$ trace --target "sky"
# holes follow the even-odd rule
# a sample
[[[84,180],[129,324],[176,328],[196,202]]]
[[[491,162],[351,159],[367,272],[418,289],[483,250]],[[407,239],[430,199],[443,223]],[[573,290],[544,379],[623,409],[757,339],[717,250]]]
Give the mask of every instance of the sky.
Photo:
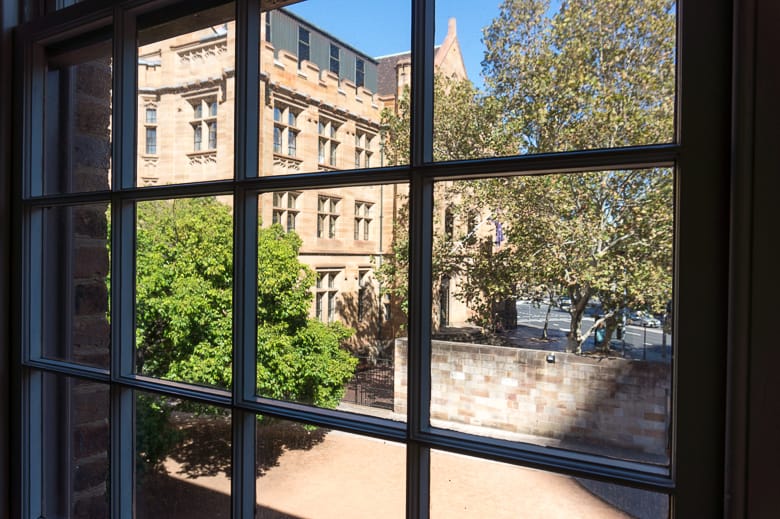
[[[287,8],[291,11],[343,41],[373,57],[410,51],[410,35],[411,0],[308,0]],[[482,42],[482,28],[489,25],[498,12],[499,0],[486,0],[478,2],[471,0],[437,0],[436,5],[436,44],[440,44],[446,33],[448,18],[456,18],[458,39],[461,46],[467,73],[472,82],[478,87],[482,88],[481,66],[484,50]]]

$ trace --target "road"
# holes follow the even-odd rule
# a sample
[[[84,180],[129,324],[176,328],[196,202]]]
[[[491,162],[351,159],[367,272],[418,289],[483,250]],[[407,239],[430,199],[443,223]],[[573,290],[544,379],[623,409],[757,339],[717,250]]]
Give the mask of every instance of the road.
[[[667,361],[671,359],[672,349],[672,334],[666,334],[666,348],[663,347],[663,333],[661,328],[651,328],[633,325],[626,326],[625,341],[617,340],[613,335],[612,348],[621,352],[625,351],[625,357],[629,358],[662,361]],[[547,308],[543,303],[539,309],[527,302],[518,302],[516,306],[517,310],[517,324],[541,329],[544,325]],[[570,314],[557,308],[553,307],[550,313],[548,331],[559,331],[565,334],[569,331],[571,320]],[[582,323],[582,333],[586,332],[594,323],[594,317],[584,316]],[[585,351],[593,349],[593,339],[592,334],[584,345]]]

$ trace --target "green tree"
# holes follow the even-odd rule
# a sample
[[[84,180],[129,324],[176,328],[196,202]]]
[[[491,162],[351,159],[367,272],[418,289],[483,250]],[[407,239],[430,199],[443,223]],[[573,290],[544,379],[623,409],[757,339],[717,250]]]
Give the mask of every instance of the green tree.
[[[671,142],[674,128],[675,56],[675,1],[665,0],[628,0],[616,3],[603,0],[567,0],[554,12],[547,0],[504,0],[494,21],[484,31],[485,55],[483,66],[487,88],[501,107],[506,130],[519,145],[518,153],[538,153]],[[635,171],[576,174],[517,179],[481,186],[483,197],[506,209],[508,236],[522,261],[515,276],[530,283],[560,286],[572,299],[569,351],[579,351],[589,333],[580,333],[582,315],[590,299],[597,294],[606,311],[605,321],[614,328],[614,312],[626,305],[660,308],[671,295],[672,196],[673,177],[668,170],[651,169]]]
[[[670,142],[673,138],[675,78],[675,2],[671,0],[565,0],[554,13],[548,0],[504,0],[500,6],[498,16],[483,31],[485,51],[483,70],[487,90],[501,107],[504,117],[504,128],[518,141],[520,153],[536,153]]]
[[[229,388],[232,382],[232,220],[230,208],[211,197],[144,202],[138,205],[136,284],[137,299],[136,336],[138,369],[142,373],[169,379]],[[340,345],[353,331],[339,324],[324,324],[308,317],[313,295],[314,273],[297,259],[302,240],[294,233],[287,233],[278,225],[258,230],[258,313],[257,377],[259,395],[314,404],[318,406],[335,407],[343,395],[345,383],[354,375],[356,360]]]
[[[614,328],[614,313],[624,307],[661,309],[671,294],[672,240],[673,236],[672,175],[669,170],[630,171],[565,174],[472,181],[460,187],[469,192],[468,203],[478,207],[498,207],[508,245],[501,251],[508,257],[502,264],[506,278],[516,283],[537,286],[553,286],[571,297],[571,319],[568,350],[579,352],[592,329],[583,334],[580,330],[584,311],[590,299],[597,295],[605,311],[604,320]]]
[[[670,142],[674,136],[675,2],[667,0],[628,0],[616,3],[605,0],[571,0],[562,2],[556,12],[547,0],[506,0],[500,4],[498,15],[484,31],[485,56],[483,66],[487,93],[458,96],[459,89],[435,87],[434,158],[439,161],[523,153],[540,153]],[[460,298],[476,313],[474,321],[488,329],[497,329],[501,318],[496,309],[518,285],[547,287],[548,294],[563,292],[572,297],[569,351],[579,351],[590,332],[580,333],[583,312],[591,298],[597,295],[605,308],[607,325],[614,328],[616,311],[626,305],[659,309],[671,296],[673,176],[667,169],[566,174],[447,183],[445,193],[436,197],[462,222],[469,222],[476,213],[480,222],[500,221],[508,242],[500,249],[493,248],[484,231],[470,242],[454,239],[456,247],[434,242],[434,272],[452,272],[460,277]]]
[[[434,74],[434,131],[433,156],[436,161],[466,160],[492,155],[510,153],[514,146],[509,135],[502,130],[500,122],[500,107],[491,97],[483,95],[470,81]],[[408,263],[408,210],[406,197],[401,195],[398,216],[394,227],[392,256],[382,263],[378,275],[383,283],[383,290],[391,294],[400,304],[403,310],[407,311]],[[451,234],[436,232],[434,236],[433,272],[434,292],[432,314],[435,327],[437,325],[439,287],[443,277],[455,276],[463,271],[461,260],[465,259],[463,245],[468,229],[457,228]],[[397,102],[395,110],[385,109],[381,117],[385,133],[383,144],[385,156],[394,164],[408,163],[410,116],[409,88],[405,88]],[[450,190],[451,183],[437,183],[435,190],[434,226],[438,231],[444,229],[447,215],[457,213],[458,201]],[[503,283],[503,279],[495,276],[497,269],[487,268],[482,272],[491,276],[482,288],[482,298],[491,299],[489,287]]]

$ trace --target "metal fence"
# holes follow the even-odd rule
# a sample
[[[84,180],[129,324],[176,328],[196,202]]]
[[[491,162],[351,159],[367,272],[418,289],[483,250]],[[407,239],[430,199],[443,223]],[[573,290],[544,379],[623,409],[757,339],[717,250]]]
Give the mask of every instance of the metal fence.
[[[354,376],[347,385],[343,401],[365,406],[393,410],[394,385],[393,376],[394,368],[392,359],[373,359],[366,357],[358,357],[359,363]]]

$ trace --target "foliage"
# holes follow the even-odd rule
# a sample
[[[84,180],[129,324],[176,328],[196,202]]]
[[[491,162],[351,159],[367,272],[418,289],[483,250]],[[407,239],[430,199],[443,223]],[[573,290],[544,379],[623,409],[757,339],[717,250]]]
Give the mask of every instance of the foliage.
[[[230,389],[232,382],[232,219],[229,208],[212,197],[139,203],[138,211],[137,250],[137,302],[136,333],[138,370],[143,374]],[[287,233],[278,225],[258,230],[258,395],[290,399],[321,406],[335,407],[343,394],[345,384],[353,375],[356,362],[340,345],[353,331],[339,324],[324,324],[308,317],[313,295],[314,273],[297,259],[302,240],[294,233]]]
[[[483,70],[488,91],[496,100],[505,116],[505,128],[518,141],[521,153],[534,153],[660,143],[672,141],[675,82],[675,2],[671,0],[627,0],[619,2],[600,0],[570,0],[561,2],[558,11],[551,11],[550,0],[505,0],[500,7],[499,14],[482,33],[486,49]]]
[[[545,0],[504,0],[498,15],[482,34],[486,50],[483,65],[487,93],[479,93],[466,81],[436,80],[434,124],[434,160],[452,160],[525,153],[541,153],[669,142],[673,138],[675,77],[675,2],[668,0],[627,0],[617,4],[600,0],[572,0],[561,2],[556,10]],[[438,183],[435,195],[433,261],[434,275],[457,275],[460,291],[455,295],[468,305],[477,324],[491,330],[501,327],[496,307],[514,295],[517,286],[545,286],[547,293],[565,293],[572,298],[569,351],[578,351],[590,332],[580,334],[582,315],[591,298],[598,296],[605,310],[608,327],[615,327],[614,313],[624,307],[659,309],[671,298],[671,279],[673,224],[673,175],[666,169],[566,174]],[[408,98],[401,97],[398,112],[388,119],[389,135],[405,137],[391,146],[401,158],[408,143],[408,112]],[[507,241],[493,248],[486,224],[500,222]],[[450,211],[458,223],[452,236],[441,231],[441,213]],[[401,235],[398,259],[404,260],[405,234]],[[402,279],[403,268],[388,273]]]
[[[477,90],[470,81],[434,74],[434,131],[433,156],[436,161],[466,160],[493,154],[508,153],[512,148],[509,137],[501,130],[499,105]],[[383,290],[399,301],[404,312],[408,312],[408,209],[406,197],[401,196],[398,217],[394,228],[392,249],[394,254],[384,262],[378,270],[377,275],[383,283]],[[392,164],[408,164],[409,152],[410,105],[409,88],[405,87],[397,102],[395,111],[386,108],[382,115],[382,124],[385,129],[384,152]],[[434,237],[433,273],[434,293],[438,291],[441,276],[454,274],[456,265],[453,261],[453,247],[458,247],[451,237],[438,232]],[[435,190],[435,226],[440,229],[444,225],[445,211],[454,204],[445,185],[437,184]],[[437,300],[434,296],[433,316],[438,315]]]
[[[571,0],[561,3],[558,11],[551,11],[549,0],[504,0],[494,21],[484,30],[485,56],[483,66],[487,87],[502,109],[506,129],[524,154],[660,143],[672,140],[674,120],[674,85],[675,2],[668,0],[629,0],[615,4],[601,0]],[[561,287],[572,299],[572,317],[569,350],[579,351],[586,336],[580,333],[581,316],[591,296],[598,295],[612,325],[614,312],[627,305],[660,308],[671,294],[672,199],[673,176],[666,170],[642,170],[510,179],[497,184],[481,197],[503,207],[508,221],[507,237],[524,260],[516,274],[520,281]]]
[[[560,287],[572,300],[572,318],[569,351],[578,351],[589,332],[583,335],[579,332],[585,307],[593,296],[598,296],[605,312],[615,312],[624,307],[661,309],[670,296],[673,226],[672,195],[672,175],[669,170],[646,170],[537,176],[467,182],[459,188],[468,192],[469,204],[500,212],[508,245],[503,249],[504,257],[500,265],[502,275],[516,283]],[[468,277],[480,277],[478,271]]]

